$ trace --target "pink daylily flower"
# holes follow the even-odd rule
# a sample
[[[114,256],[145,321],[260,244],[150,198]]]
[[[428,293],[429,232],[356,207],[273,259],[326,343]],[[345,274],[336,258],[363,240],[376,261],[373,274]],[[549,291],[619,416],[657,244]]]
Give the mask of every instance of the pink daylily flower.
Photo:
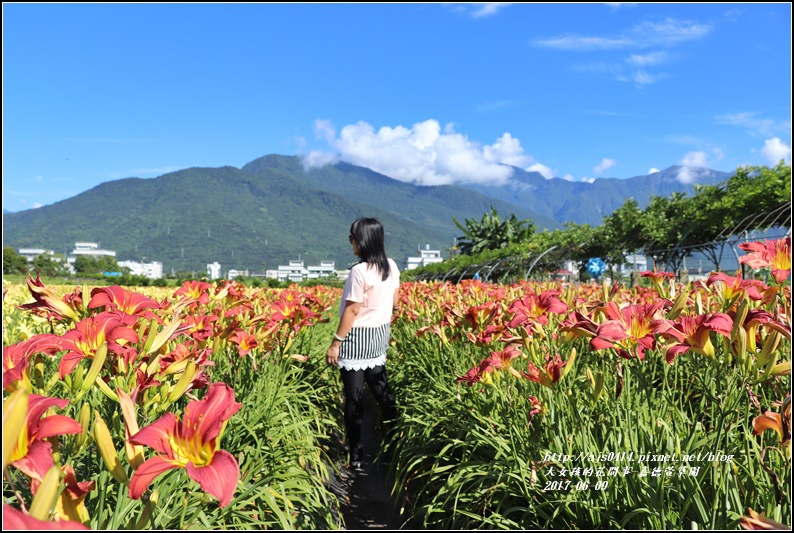
[[[738,245],[739,248],[750,253],[738,259],[740,264],[746,264],[754,269],[766,268],[769,267],[776,282],[780,284],[790,276],[792,264],[791,237],[790,236],[783,239],[773,240],[766,240],[763,242],[754,242],[742,243]]]

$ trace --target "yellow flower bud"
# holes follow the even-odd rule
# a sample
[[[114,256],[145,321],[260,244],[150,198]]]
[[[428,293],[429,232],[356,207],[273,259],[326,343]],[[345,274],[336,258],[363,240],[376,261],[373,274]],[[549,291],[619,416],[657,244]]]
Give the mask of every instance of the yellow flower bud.
[[[42,521],[49,521],[51,511],[55,503],[60,485],[60,468],[56,466],[52,466],[46,473],[37,491],[29,510],[30,516]]]
[[[89,432],[91,412],[91,405],[87,402],[81,406],[77,422],[80,423],[82,429],[81,433],[76,436],[76,444],[78,448],[83,446],[87,440]]]
[[[20,435],[26,428],[26,419],[28,408],[28,393],[23,387],[10,394],[3,404],[3,435],[2,458],[2,468],[5,469],[16,446]]]
[[[98,412],[95,410],[94,433],[94,438],[107,469],[116,480],[121,483],[127,484],[129,480],[123,467],[121,464],[109,430],[106,424]]]

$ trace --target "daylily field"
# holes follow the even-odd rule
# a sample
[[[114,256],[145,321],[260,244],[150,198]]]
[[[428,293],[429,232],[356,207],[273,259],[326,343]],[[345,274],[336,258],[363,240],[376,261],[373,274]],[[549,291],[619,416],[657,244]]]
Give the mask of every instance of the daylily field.
[[[644,286],[576,285],[528,281],[513,284],[404,282],[393,324],[388,369],[402,415],[385,434],[383,459],[389,466],[395,499],[410,527],[441,529],[684,529],[791,528],[791,244],[789,239],[743,245],[747,273],[713,273],[706,281],[680,284],[667,272],[646,272]],[[12,529],[343,529],[339,502],[330,489],[331,472],[345,461],[338,370],[326,366],[324,354],[335,327],[340,288],[250,289],[237,282],[185,282],[179,289],[49,286],[31,277],[25,285],[3,284],[3,526]]]

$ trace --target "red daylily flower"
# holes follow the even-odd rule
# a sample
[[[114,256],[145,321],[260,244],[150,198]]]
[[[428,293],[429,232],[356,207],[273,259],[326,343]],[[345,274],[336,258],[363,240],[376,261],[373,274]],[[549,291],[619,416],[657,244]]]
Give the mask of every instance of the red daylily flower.
[[[537,397],[533,396],[529,396],[528,400],[531,407],[529,414],[530,421],[537,414],[543,414],[546,412],[546,408],[541,404]]]
[[[513,302],[508,309],[508,313],[512,315],[512,319],[508,323],[508,327],[512,328],[522,325],[531,320],[543,325],[548,324],[548,313],[563,314],[568,311],[568,306],[559,297],[560,291],[546,290],[539,295],[533,292],[531,292],[524,297]]]
[[[180,302],[186,303],[207,305],[210,301],[209,290],[213,288],[210,283],[197,281],[191,280],[193,281],[185,281],[181,287],[174,293],[174,297],[180,297]]]
[[[559,382],[562,377],[563,369],[567,362],[562,360],[558,353],[553,356],[546,356],[546,363],[542,370],[537,367],[530,361],[527,368],[528,372],[519,373],[526,379],[540,384],[547,387],[552,387],[553,384]]]
[[[118,341],[124,341],[135,343],[139,341],[138,334],[130,327],[136,323],[136,317],[116,311],[106,311],[96,315],[87,317],[76,324],[74,329],[67,332],[63,337],[63,349],[68,351],[63,356],[59,364],[59,370],[61,378],[71,373],[80,361],[85,358],[93,358],[96,351],[104,342],[108,342],[108,351],[119,354],[125,353]]]
[[[658,317],[658,313],[669,302],[663,301],[652,304],[630,305],[621,309],[615,302],[608,302],[605,307],[608,320],[598,326],[595,337],[589,342],[595,350],[610,348],[617,348],[618,355],[625,358],[632,358],[634,352],[640,360],[644,359],[645,350],[655,348],[656,342],[654,334],[662,332],[668,328],[666,321]]]
[[[120,311],[130,315],[134,315],[150,319],[155,318],[154,313],[149,309],[160,309],[161,305],[154,300],[138,293],[133,292],[118,286],[104,287],[96,288],[91,291],[91,300],[88,306],[89,310],[104,306],[106,311]]]
[[[138,500],[156,477],[170,469],[185,468],[190,478],[198,482],[202,489],[218,498],[221,508],[229,504],[232,498],[240,475],[239,467],[234,457],[228,452],[218,448],[218,442],[223,424],[240,409],[241,403],[234,402],[234,391],[226,384],[219,382],[212,384],[203,400],[189,402],[185,409],[184,421],[172,413],[167,413],[156,422],[142,429],[128,440],[133,444],[149,446],[159,454],[147,460],[134,472],[129,485],[129,496]]]
[[[672,324],[670,328],[662,332],[663,335],[678,341],[663,348],[667,363],[672,364],[677,356],[690,350],[710,357],[714,357],[714,348],[709,334],[714,331],[730,339],[733,326],[733,321],[729,315],[722,313],[711,313],[703,315],[698,315],[694,317],[684,316],[679,318],[677,322]]]
[[[752,300],[757,301],[763,299],[763,294],[764,284],[758,280],[743,280],[739,272],[736,277],[729,276],[722,272],[711,274],[706,283],[706,287],[710,287],[716,284],[716,289],[722,294],[723,300],[727,303],[731,303],[741,296],[746,295]]]
[[[788,526],[770,519],[748,508],[748,515],[741,517],[739,524],[746,530],[791,530],[791,526]]]
[[[213,329],[215,324],[218,320],[218,317],[214,315],[205,315],[189,314],[185,319],[183,325],[184,333],[192,337],[195,341],[200,342],[205,341],[213,335]]]
[[[27,280],[27,284],[28,288],[35,300],[33,303],[26,304],[18,306],[19,309],[30,310],[49,319],[60,320],[70,320],[77,322],[80,318],[78,313],[70,304],[74,305],[78,302],[73,296],[69,299],[69,303],[60,298],[52,291],[44,286],[38,274],[35,282],[30,275]],[[82,299],[80,298],[78,303],[82,304]]]
[[[69,402],[65,399],[46,397],[31,393],[28,398],[28,410],[25,423],[8,461],[34,480],[41,481],[44,475],[54,464],[52,453],[52,444],[46,439],[57,435],[81,433],[82,427],[78,422],[64,415],[57,415],[43,416],[50,407],[64,408]]]
[[[37,353],[44,353],[48,355],[55,355],[58,351],[62,350],[62,337],[54,334],[38,334],[22,342],[12,345],[3,347],[3,389],[6,390],[14,382],[22,378],[26,368],[28,368],[31,356]]]
[[[739,248],[750,253],[739,258],[739,264],[746,264],[752,268],[757,269],[769,267],[776,282],[780,284],[790,276],[792,264],[791,237],[771,241],[742,243],[738,245]]]
[[[660,271],[644,271],[639,273],[641,277],[650,278],[658,294],[664,297],[667,297],[668,293],[664,290],[663,283],[665,279],[670,280],[674,278],[674,274],[670,272]]]
[[[3,530],[26,530],[30,531],[47,530],[90,530],[90,528],[79,522],[66,520],[58,521],[45,521],[39,520],[3,502],[2,509]]]
[[[243,330],[235,330],[233,334],[228,337],[228,341],[238,346],[239,357],[243,357],[258,346],[258,342],[255,336],[248,332]]]

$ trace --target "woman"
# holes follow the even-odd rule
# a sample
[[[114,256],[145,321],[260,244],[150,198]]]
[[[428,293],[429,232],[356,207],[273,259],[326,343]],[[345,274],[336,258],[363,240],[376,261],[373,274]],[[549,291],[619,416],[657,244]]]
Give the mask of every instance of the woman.
[[[353,467],[360,468],[363,460],[363,448],[361,440],[364,388],[365,381],[380,406],[384,421],[397,418],[396,400],[388,384],[385,365],[390,336],[390,324],[393,309],[397,306],[400,273],[395,262],[386,256],[384,242],[384,228],[378,220],[371,218],[360,218],[351,225],[349,239],[355,254],[361,261],[353,266],[344,287],[340,309],[340,321],[326,355],[328,364],[339,366],[344,389],[345,403],[345,429],[350,452],[350,462]]]

